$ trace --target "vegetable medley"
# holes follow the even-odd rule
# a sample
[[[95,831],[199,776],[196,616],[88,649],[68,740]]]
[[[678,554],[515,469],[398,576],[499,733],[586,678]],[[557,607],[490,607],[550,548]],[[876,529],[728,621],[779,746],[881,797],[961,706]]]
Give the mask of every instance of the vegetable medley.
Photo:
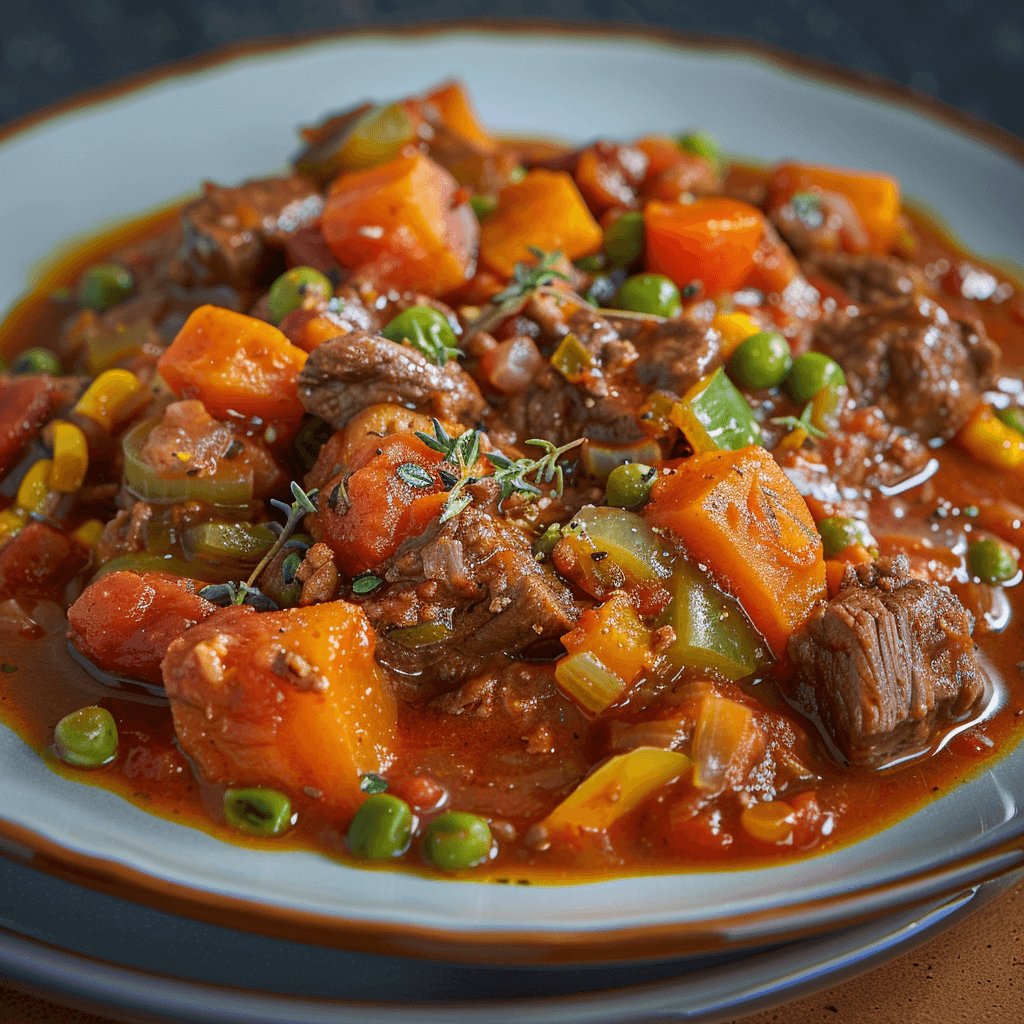
[[[173,216],[139,227],[56,293],[32,298],[7,324],[10,364],[0,379],[0,627],[6,640],[2,686],[35,715],[27,728],[51,762],[228,834],[301,839],[348,859],[507,880],[764,861],[830,847],[905,814],[1011,741],[1023,647],[1013,628],[1024,515],[1024,385],[1011,366],[1024,352],[1024,304],[1017,284],[956,249],[931,223],[902,206],[899,183],[886,174],[791,162],[767,169],[731,164],[706,132],[568,147],[495,138],[479,121],[461,85],[451,81],[423,96],[347,110],[305,130],[292,175],[213,185]]]

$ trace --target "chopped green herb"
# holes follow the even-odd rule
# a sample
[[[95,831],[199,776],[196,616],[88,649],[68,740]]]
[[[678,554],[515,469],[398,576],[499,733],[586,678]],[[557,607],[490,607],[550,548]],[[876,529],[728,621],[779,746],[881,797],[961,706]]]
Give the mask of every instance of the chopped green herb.
[[[376,773],[370,772],[362,775],[360,779],[360,790],[365,793],[372,795],[383,793],[388,789],[388,784],[386,780]]]
[[[415,488],[428,488],[434,485],[434,478],[424,467],[412,462],[406,462],[399,465],[396,469],[396,475],[404,482]]]
[[[5,662],[0,665],[0,670],[4,673],[12,673],[18,671],[18,666]]]
[[[354,578],[351,585],[353,593],[358,594],[366,594],[370,593],[379,587],[383,581],[377,576],[372,573],[366,572]]]
[[[582,437],[557,448],[552,442],[542,439],[530,439],[525,443],[543,448],[546,453],[539,460],[524,459],[512,460],[498,452],[487,453],[485,457],[495,468],[493,475],[501,487],[501,501],[514,493],[519,493],[526,496],[539,497],[542,493],[540,488],[525,479],[532,474],[538,483],[550,483],[555,480],[554,494],[560,497],[564,484],[563,469],[558,463],[558,459],[567,452],[583,443]]]
[[[790,199],[790,204],[796,216],[807,226],[813,228],[818,227],[823,223],[824,217],[822,212],[820,196],[812,192],[797,192]]]

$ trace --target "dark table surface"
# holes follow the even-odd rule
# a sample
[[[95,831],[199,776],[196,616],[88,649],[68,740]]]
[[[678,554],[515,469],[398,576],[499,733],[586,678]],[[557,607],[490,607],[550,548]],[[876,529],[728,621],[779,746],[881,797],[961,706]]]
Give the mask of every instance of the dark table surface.
[[[1024,4],[1019,0],[864,0],[852,4],[835,0],[675,0],[343,0],[4,0],[0,24],[0,124],[75,93],[159,64],[241,40],[322,29],[411,23],[416,21],[478,17],[545,17],[577,22],[615,20],[759,40],[840,65],[894,79],[1024,136]],[[857,980],[751,1019],[749,1024],[833,1022],[840,1024],[926,1024],[964,1021],[1009,1024],[1024,1019],[1023,954],[1020,947],[1024,894],[1017,891],[923,948]],[[0,1024],[24,1024],[28,1021],[99,1024],[97,1017],[70,1012],[0,987]]]
[[[643,23],[694,32],[732,35],[762,41],[851,68],[884,76],[935,96],[1024,137],[1024,3],[1017,0],[668,0],[155,0],[4,0],[0,20],[0,122],[15,118],[68,95],[154,65],[244,39],[338,27],[405,24],[425,20],[504,16]]]

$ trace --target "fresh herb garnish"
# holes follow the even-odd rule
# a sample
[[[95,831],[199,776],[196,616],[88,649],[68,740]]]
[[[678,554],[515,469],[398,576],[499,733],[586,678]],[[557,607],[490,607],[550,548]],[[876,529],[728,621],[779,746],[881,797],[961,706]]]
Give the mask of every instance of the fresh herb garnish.
[[[562,258],[562,251],[546,252],[530,245],[529,252],[539,261],[533,266],[520,262],[515,264],[512,279],[506,287],[491,298],[489,305],[477,320],[471,324],[466,332],[467,337],[481,331],[490,331],[505,319],[521,310],[528,300],[538,289],[549,285],[556,280],[569,281],[568,276],[556,268],[555,264]]]
[[[425,468],[416,463],[410,462],[404,462],[397,467],[395,472],[399,479],[413,487],[422,489],[431,487],[434,483],[434,478]]]
[[[360,790],[369,795],[384,793],[388,788],[388,784],[386,780],[376,773],[369,772],[362,775],[360,779]]]
[[[454,439],[447,433],[436,417],[432,421],[433,435],[418,430],[415,435],[432,450],[444,456],[444,462],[453,466],[453,471],[446,470],[443,464],[438,467],[438,474],[449,493],[438,520],[442,525],[462,512],[472,501],[471,496],[463,493],[465,487],[480,480],[470,473],[480,458],[480,431],[470,428]]]
[[[486,453],[485,457],[495,468],[493,475],[501,486],[501,501],[515,493],[536,497],[542,494],[541,488],[526,480],[527,476],[533,475],[538,484],[555,482],[554,495],[560,496],[564,486],[563,468],[558,464],[558,459],[567,452],[583,443],[584,438],[580,438],[557,448],[552,442],[542,439],[529,439],[526,444],[543,448],[546,454],[535,460],[524,458],[513,461],[503,454],[496,452]]]
[[[789,416],[772,418],[769,422],[785,427],[788,431],[803,430],[809,435],[818,438],[824,438],[828,436],[826,432],[822,430],[813,423],[811,418],[813,413],[813,402],[809,402],[805,407],[799,417]]]
[[[316,500],[318,493],[316,489],[306,492],[294,480],[289,487],[295,501],[290,505],[272,498],[270,503],[287,514],[286,521],[273,544],[245,582],[230,582],[208,586],[201,589],[197,594],[214,603],[239,605],[248,604],[260,611],[278,610],[278,606],[255,585],[261,574],[283,548],[305,515],[317,511]]]
[[[791,196],[790,203],[795,215],[807,226],[813,228],[820,227],[824,219],[820,196],[812,192],[797,192]]]
[[[381,578],[370,572],[364,572],[353,579],[351,585],[352,593],[361,594],[366,594],[370,593],[382,584]]]
[[[12,673],[18,671],[18,666],[5,662],[0,665],[0,670],[4,673]]]

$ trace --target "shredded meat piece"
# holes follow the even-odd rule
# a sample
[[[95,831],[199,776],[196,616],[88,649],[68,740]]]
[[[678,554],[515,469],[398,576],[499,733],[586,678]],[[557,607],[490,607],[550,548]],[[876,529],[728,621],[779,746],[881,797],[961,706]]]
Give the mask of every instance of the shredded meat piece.
[[[337,429],[341,429],[355,414],[374,404],[391,403],[415,407],[447,421],[472,426],[484,411],[485,402],[472,378],[453,361],[439,368],[413,348],[358,331],[323,342],[312,352],[299,376],[299,396],[307,411],[324,419]]]
[[[226,284],[242,289],[252,287],[265,262],[268,246],[282,246],[290,235],[316,221],[323,209],[323,201],[315,182],[298,174],[287,177],[253,180],[231,189],[208,182],[204,188],[204,195],[182,211],[183,251],[186,263],[198,285]]]
[[[103,564],[115,558],[144,551],[146,544],[146,527],[153,514],[152,506],[144,502],[136,501],[129,510],[119,510],[114,519],[107,523],[96,549],[96,556],[99,563]]]
[[[870,304],[906,297],[925,291],[927,283],[920,269],[892,256],[882,256],[864,253],[850,254],[841,251],[817,253],[802,263],[802,269],[808,277],[819,275],[836,284],[855,302]]]
[[[436,523],[421,536],[409,540],[379,573],[387,583],[363,605],[368,617],[384,638],[377,649],[380,660],[409,675],[431,667],[447,682],[463,679],[480,669],[485,660],[497,653],[516,654],[540,640],[559,636],[570,630],[580,614],[569,592],[554,575],[536,563],[528,540],[520,530],[487,507],[486,498],[441,526]],[[439,623],[446,628],[446,636],[433,642],[411,646],[387,638],[393,627]]]

